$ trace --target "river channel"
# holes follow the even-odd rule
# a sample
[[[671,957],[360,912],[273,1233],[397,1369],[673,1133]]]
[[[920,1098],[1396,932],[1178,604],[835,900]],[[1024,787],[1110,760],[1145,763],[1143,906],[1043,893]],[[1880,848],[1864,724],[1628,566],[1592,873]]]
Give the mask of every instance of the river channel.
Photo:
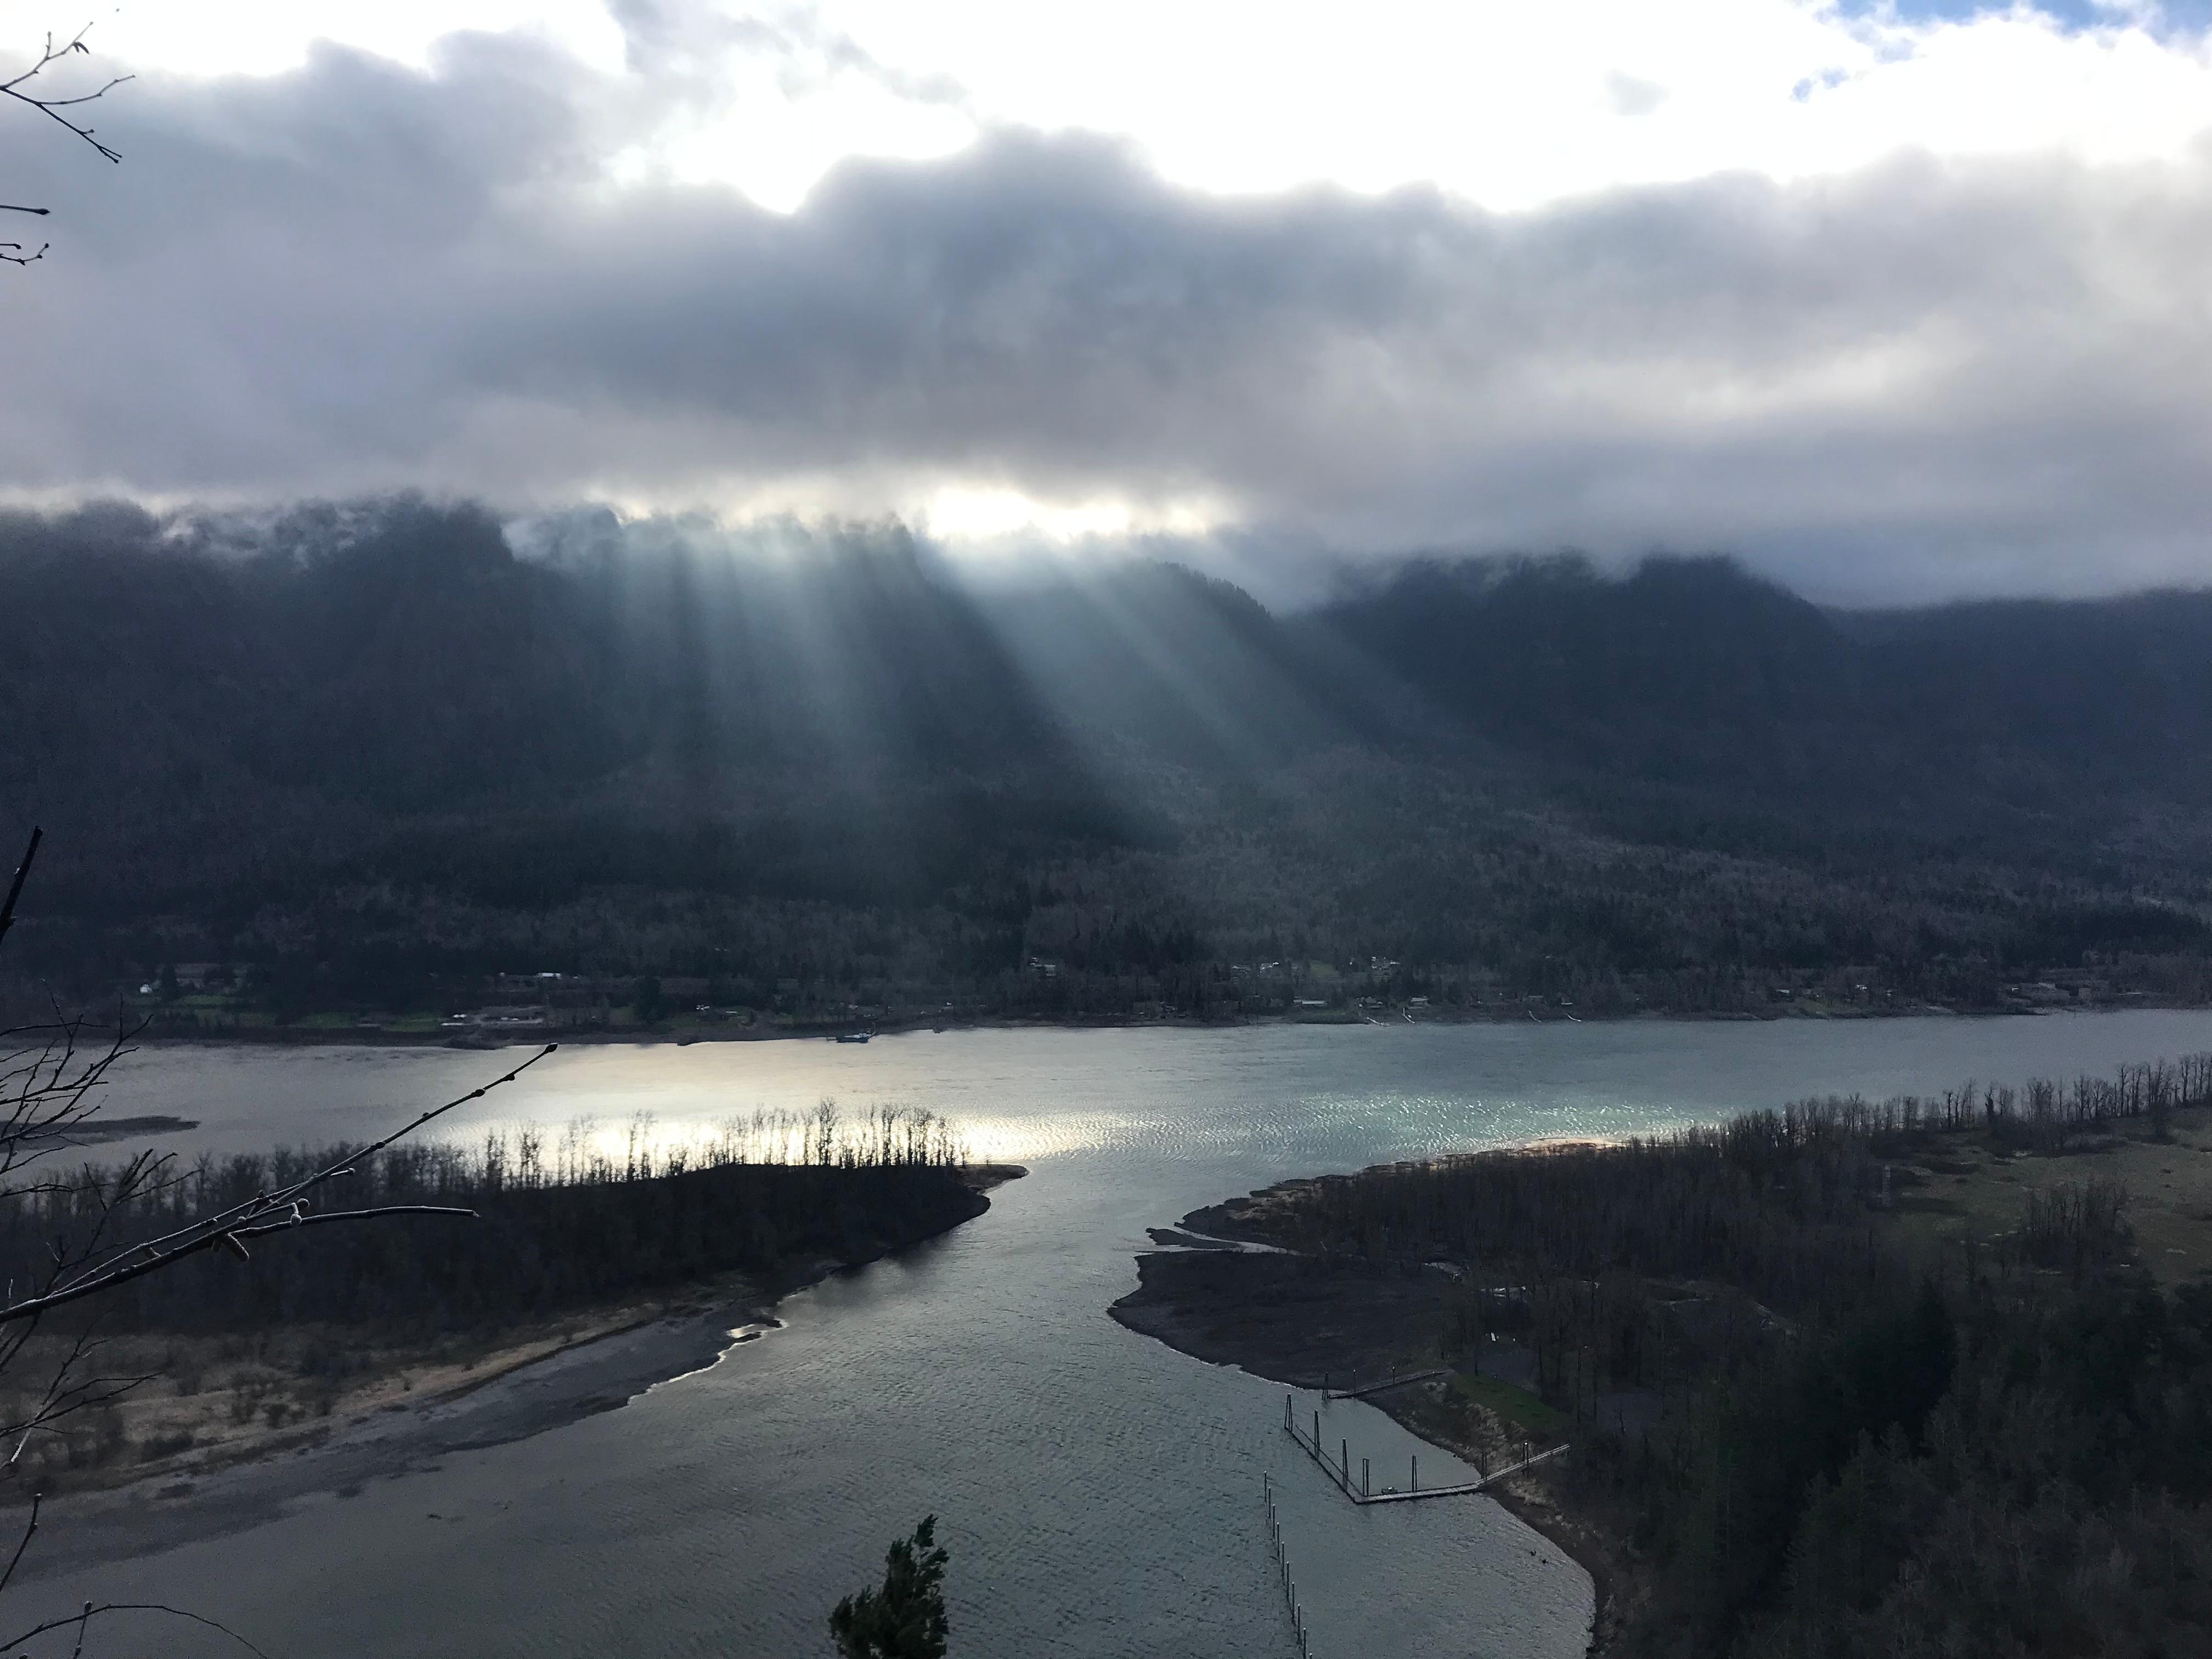
[[[1032,1174],[995,1192],[991,1212],[905,1257],[838,1277],[784,1304],[785,1328],[612,1410],[526,1440],[447,1455],[440,1467],[302,1500],[271,1523],[180,1543],[174,1518],[149,1528],[149,1553],[83,1579],[40,1577],[10,1593],[18,1614],[100,1597],[173,1601],[227,1621],[272,1656],[827,1655],[827,1607],[879,1571],[884,1543],[932,1510],[951,1549],[954,1659],[1292,1654],[1265,1536],[1261,1478],[1273,1475],[1316,1651],[1326,1659],[1568,1659],[1583,1649],[1592,1592],[1579,1567],[1482,1498],[1352,1510],[1281,1433],[1282,1390],[1239,1372],[1203,1365],[1114,1324],[1107,1306],[1133,1286],[1146,1227],[1279,1178],[1463,1147],[1647,1131],[1824,1091],[1888,1093],[2085,1072],[2212,1047],[2212,1013],[2148,1012],[2027,1018],[945,1032],[880,1038],[865,1046],[793,1042],[571,1047],[441,1127],[461,1139],[526,1120],[558,1132],[586,1118],[603,1133],[688,1136],[757,1109],[908,1103],[957,1117],[977,1156],[1028,1164]],[[496,1074],[521,1051],[165,1047],[130,1058],[106,1109],[199,1120],[177,1149],[237,1150],[362,1137]],[[1337,1405],[1326,1431],[1384,1469],[1421,1450],[1423,1485],[1449,1480],[1453,1466],[1364,1407]],[[170,1624],[112,1626],[100,1653],[217,1654],[240,1650]]]

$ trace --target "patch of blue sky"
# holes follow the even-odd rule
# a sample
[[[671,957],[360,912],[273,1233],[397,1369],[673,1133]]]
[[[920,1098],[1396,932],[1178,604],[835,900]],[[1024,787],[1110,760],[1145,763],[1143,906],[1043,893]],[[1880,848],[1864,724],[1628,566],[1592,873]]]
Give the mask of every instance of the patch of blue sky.
[[[2212,0],[2148,0],[2142,4],[2130,0],[2033,0],[2032,7],[2069,29],[2087,29],[2134,22],[2157,34],[2202,33],[2212,29]],[[1936,20],[1964,21],[1983,14],[2011,10],[2010,3],[1991,3],[1991,0],[1844,0],[1838,9],[1847,15],[1882,15],[1906,21]]]

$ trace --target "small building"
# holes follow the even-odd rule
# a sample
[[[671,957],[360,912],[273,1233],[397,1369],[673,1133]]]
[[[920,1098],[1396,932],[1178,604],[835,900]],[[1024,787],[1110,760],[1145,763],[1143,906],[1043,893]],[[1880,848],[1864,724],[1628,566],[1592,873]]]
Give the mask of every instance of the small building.
[[[449,1016],[440,1023],[443,1030],[515,1030],[542,1029],[552,1024],[551,1011],[547,1004],[491,1006],[470,1012]]]

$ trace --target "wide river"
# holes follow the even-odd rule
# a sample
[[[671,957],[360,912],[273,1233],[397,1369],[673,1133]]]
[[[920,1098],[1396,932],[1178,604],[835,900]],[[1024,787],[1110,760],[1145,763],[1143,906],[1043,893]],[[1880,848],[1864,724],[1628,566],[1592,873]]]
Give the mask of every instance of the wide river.
[[[16,1613],[87,1595],[176,1601],[227,1621],[272,1656],[826,1655],[828,1606],[878,1572],[885,1542],[933,1510],[951,1547],[954,1659],[1042,1659],[1042,1656],[1285,1656],[1293,1651],[1261,1525],[1261,1474],[1274,1475],[1316,1652],[1329,1659],[1578,1655],[1590,1614],[1589,1580],[1547,1543],[1481,1498],[1352,1510],[1280,1433],[1282,1391],[1239,1372],[1203,1365],[1118,1327],[1106,1308],[1132,1286],[1145,1227],[1279,1178],[1455,1148],[1650,1130],[1821,1092],[1923,1092],[2212,1048],[2212,1013],[2148,1012],[1998,1020],[1249,1028],[1215,1031],[978,1031],[881,1038],[866,1046],[801,1042],[569,1048],[443,1127],[459,1138],[527,1119],[558,1130],[584,1117],[617,1134],[646,1112],[656,1133],[686,1136],[756,1109],[903,1103],[957,1117],[976,1155],[1029,1164],[1032,1175],[995,1192],[990,1213],[902,1259],[842,1276],[783,1304],[787,1328],[611,1411],[531,1439],[448,1456],[439,1468],[306,1503],[283,1521],[149,1554],[81,1586],[42,1581],[12,1594]],[[226,1150],[362,1137],[501,1072],[524,1051],[165,1048],[132,1057],[107,1109],[199,1119],[179,1146]],[[1376,1412],[1334,1406],[1326,1431],[1393,1472],[1416,1447]],[[167,1623],[109,1635],[101,1654],[238,1652]],[[1424,1454],[1424,1485],[1449,1478],[1449,1460]]]

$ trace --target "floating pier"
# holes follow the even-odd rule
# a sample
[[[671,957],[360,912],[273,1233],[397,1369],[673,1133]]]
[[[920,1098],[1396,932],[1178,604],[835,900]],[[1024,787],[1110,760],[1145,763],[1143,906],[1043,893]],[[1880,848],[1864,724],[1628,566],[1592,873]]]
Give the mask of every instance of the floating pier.
[[[1324,1398],[1331,1401],[1352,1399],[1361,1399],[1402,1386],[1448,1375],[1446,1368],[1435,1368],[1391,1378],[1356,1389],[1339,1390],[1324,1389]]]
[[[1285,1392],[1284,1428],[1350,1500],[1359,1506],[1478,1493],[1498,1481],[1570,1449],[1564,1443],[1484,1474],[1475,1481],[1421,1488],[1419,1483],[1418,1454],[1409,1459],[1408,1488],[1373,1490],[1370,1460],[1363,1457],[1359,1480],[1355,1486],[1350,1473],[1348,1439],[1340,1439],[1339,1460],[1328,1460],[1320,1436],[1320,1410],[1313,1410],[1310,1434],[1296,1423],[1292,1395]]]

